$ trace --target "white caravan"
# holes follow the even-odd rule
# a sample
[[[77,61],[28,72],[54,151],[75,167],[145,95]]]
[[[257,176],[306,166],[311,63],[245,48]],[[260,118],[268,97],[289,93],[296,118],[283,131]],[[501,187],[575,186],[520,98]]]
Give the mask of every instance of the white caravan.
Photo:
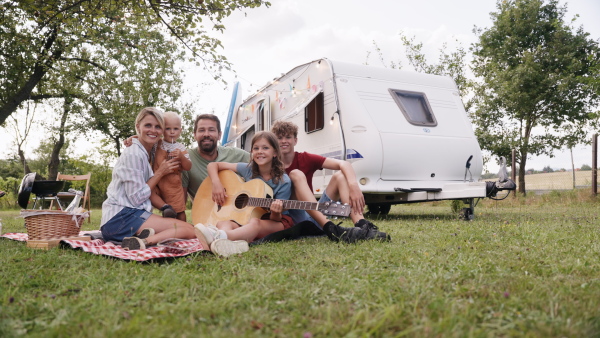
[[[241,103],[237,99],[240,88],[235,89],[222,141],[223,145],[239,147],[249,151],[251,138],[256,131],[268,130],[276,120],[290,121],[299,126],[297,151],[305,151],[351,162],[370,211],[386,214],[392,204],[442,200],[462,200],[469,205],[463,211],[465,218],[472,219],[474,201],[480,198],[493,196],[503,186],[478,182],[482,171],[482,157],[480,148],[454,82],[450,77],[351,64],[324,59],[320,59],[296,67],[264,87]],[[332,174],[330,170],[316,171],[313,181],[314,193],[319,196],[325,189]]]

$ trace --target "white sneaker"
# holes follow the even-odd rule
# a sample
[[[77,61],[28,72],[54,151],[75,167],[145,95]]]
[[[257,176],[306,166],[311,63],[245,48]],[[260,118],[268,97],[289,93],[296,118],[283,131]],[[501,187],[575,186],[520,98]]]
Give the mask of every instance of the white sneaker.
[[[209,249],[210,245],[214,240],[219,239],[225,239],[228,237],[224,231],[220,230],[213,226],[208,227],[202,224],[203,223],[199,223],[195,225],[195,234],[201,243],[204,248]]]
[[[241,240],[232,241],[227,239],[216,239],[211,243],[210,248],[213,253],[220,256],[227,257],[231,255],[240,254],[249,251],[249,246],[247,241]]]

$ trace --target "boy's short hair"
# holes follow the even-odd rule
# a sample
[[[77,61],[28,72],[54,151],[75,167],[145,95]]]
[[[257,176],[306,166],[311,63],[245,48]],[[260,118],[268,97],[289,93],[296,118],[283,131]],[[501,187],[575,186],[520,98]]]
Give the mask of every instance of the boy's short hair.
[[[278,121],[273,124],[271,130],[275,135],[279,137],[281,136],[292,135],[296,138],[297,138],[298,132],[298,127],[294,123],[286,121]]]

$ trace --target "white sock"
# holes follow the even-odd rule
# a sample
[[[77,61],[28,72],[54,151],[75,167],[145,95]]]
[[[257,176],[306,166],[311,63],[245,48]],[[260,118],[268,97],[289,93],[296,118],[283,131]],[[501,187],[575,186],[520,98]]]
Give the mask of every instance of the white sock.
[[[219,233],[219,238],[222,239],[227,239],[228,237],[227,238],[227,234],[224,230],[220,230],[218,231]]]

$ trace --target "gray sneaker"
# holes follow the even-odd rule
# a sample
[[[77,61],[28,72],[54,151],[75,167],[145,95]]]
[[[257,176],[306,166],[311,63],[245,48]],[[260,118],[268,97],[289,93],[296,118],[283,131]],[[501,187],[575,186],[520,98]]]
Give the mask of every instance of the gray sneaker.
[[[146,249],[146,241],[137,237],[125,237],[120,246],[126,250],[141,250]]]
[[[155,230],[152,228],[145,228],[138,234],[137,234],[133,236],[141,239],[145,239],[155,234]]]
[[[216,239],[211,243],[210,248],[213,253],[220,256],[227,257],[231,255],[240,254],[249,251],[249,246],[247,242],[243,240],[239,240],[233,241],[226,239]]]
[[[369,240],[390,241],[391,237],[387,233],[379,231],[377,226],[365,219],[362,219],[355,223],[355,227],[361,228],[361,229],[365,230],[364,239]]]
[[[160,211],[162,211],[162,216],[165,218],[177,218],[177,213],[170,205],[166,204],[161,208],[160,207]]]

